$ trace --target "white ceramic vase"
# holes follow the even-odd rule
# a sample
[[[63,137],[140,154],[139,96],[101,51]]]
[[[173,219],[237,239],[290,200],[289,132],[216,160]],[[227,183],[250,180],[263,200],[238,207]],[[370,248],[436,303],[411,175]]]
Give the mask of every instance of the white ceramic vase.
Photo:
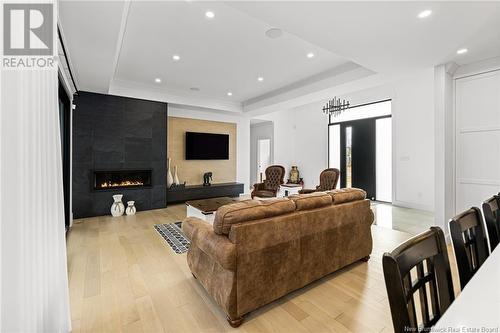
[[[135,215],[136,212],[135,201],[128,201],[127,203],[127,207],[125,213],[126,211],[126,215]]]
[[[181,184],[180,183],[178,176],[178,170],[176,165],[174,168],[174,175],[173,184],[177,185]]]
[[[112,216],[116,217],[121,216],[124,214],[125,210],[124,203],[123,205],[122,199],[123,195],[121,194],[113,195],[113,197],[114,201],[111,207],[111,212]]]
[[[167,172],[167,188],[170,188],[174,182],[174,181],[171,170],[171,160],[169,157],[167,164],[168,171]]]

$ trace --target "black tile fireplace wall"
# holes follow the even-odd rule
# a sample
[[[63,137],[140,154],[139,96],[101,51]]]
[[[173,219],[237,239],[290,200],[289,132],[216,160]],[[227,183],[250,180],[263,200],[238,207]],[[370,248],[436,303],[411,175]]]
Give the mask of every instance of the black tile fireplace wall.
[[[73,189],[73,218],[79,218],[106,215],[110,215],[110,208],[113,202],[112,195],[117,194],[123,194],[123,202],[126,207],[126,201],[134,200],[138,211],[161,208],[166,207],[166,163],[167,141],[167,104],[158,102],[85,92],[79,92],[74,98],[75,109],[73,113]],[[152,187],[142,188],[94,191],[93,186],[93,170],[99,170],[133,170],[152,169]]]

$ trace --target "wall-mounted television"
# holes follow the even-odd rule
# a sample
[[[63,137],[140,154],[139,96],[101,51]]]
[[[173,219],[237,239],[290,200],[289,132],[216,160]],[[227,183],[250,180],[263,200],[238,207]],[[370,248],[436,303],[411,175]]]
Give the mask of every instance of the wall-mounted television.
[[[224,134],[202,133],[196,132],[186,132],[185,140],[186,144],[185,156],[186,160],[229,160],[229,134]]]

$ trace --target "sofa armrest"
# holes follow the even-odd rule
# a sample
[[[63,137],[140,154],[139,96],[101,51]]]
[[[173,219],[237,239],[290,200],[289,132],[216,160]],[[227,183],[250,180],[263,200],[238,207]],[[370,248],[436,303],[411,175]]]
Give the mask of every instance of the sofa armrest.
[[[206,222],[196,217],[187,217],[182,224],[182,230],[184,233],[191,241],[191,246],[196,246],[207,255],[215,261],[219,263],[222,267],[228,270],[235,271],[236,267],[236,246],[230,241],[226,235],[217,235],[213,230],[213,226]]]
[[[302,189],[297,193],[302,194],[306,194],[313,193],[317,191],[316,189]]]

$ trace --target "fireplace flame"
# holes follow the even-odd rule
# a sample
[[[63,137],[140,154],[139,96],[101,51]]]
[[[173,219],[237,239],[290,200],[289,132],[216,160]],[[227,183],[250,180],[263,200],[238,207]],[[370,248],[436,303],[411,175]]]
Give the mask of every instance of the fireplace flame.
[[[144,185],[144,183],[140,181],[134,181],[126,180],[118,183],[116,182],[113,183],[111,182],[110,181],[101,183],[100,187],[103,188],[121,187],[132,186],[139,186]]]

